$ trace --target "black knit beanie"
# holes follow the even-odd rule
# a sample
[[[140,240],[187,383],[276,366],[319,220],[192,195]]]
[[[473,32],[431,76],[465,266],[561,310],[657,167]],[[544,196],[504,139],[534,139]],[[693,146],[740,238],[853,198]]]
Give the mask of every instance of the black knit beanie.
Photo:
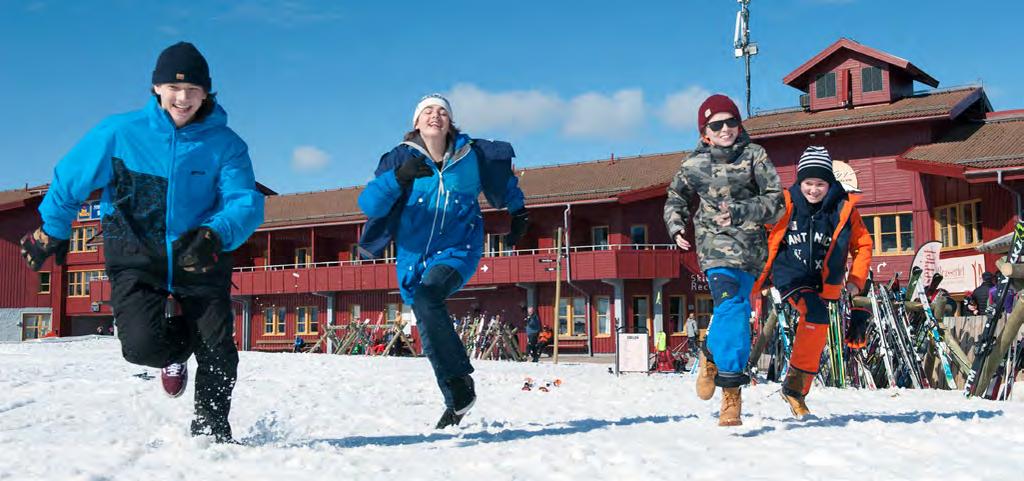
[[[193,44],[186,42],[179,42],[163,50],[158,59],[152,75],[152,83],[156,85],[168,83],[186,82],[203,87],[208,94],[211,90],[212,82],[209,73],[209,68],[206,60]]]

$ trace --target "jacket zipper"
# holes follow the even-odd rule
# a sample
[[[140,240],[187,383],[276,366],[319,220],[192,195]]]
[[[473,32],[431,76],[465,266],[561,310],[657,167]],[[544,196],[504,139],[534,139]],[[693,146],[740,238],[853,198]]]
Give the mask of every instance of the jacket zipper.
[[[441,195],[446,191],[443,177],[443,173],[457,163],[468,154],[468,150],[467,153],[461,156],[453,158],[439,169],[434,166],[437,171],[439,178],[439,182],[437,196],[435,203],[435,211],[430,234],[423,256],[422,262],[424,267],[427,267],[426,257],[429,256],[433,238],[437,227],[437,221],[438,209],[440,206]],[[449,195],[445,194],[445,200],[444,211],[442,216],[441,227],[439,234],[443,234],[443,228],[446,217]],[[419,146],[410,142],[409,144],[422,151]],[[466,144],[463,148],[467,148],[471,144]]]
[[[165,240],[168,266],[167,283],[168,291],[173,292],[173,267],[174,263],[173,252],[173,247],[170,233],[171,229],[171,215],[173,203],[174,191],[174,174],[176,159],[176,142],[177,132],[174,128],[171,135],[171,156],[168,177],[168,184],[167,203],[165,217]]]

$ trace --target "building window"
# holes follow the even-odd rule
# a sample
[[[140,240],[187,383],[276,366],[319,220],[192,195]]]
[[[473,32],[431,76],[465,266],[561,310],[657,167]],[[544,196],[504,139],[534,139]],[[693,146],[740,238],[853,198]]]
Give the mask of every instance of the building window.
[[[822,99],[836,96],[836,76],[835,72],[828,72],[828,73],[820,75],[815,79],[816,98]]]
[[[883,89],[882,82],[882,73],[880,67],[866,67],[861,70],[862,76],[862,92],[869,92],[880,91]]]
[[[382,254],[382,258],[390,260],[394,260],[396,256],[395,251],[396,253],[395,242],[391,241],[385,249]]]
[[[597,297],[596,300],[597,322],[597,335],[606,336],[611,334],[610,315],[610,297]]]
[[[560,336],[566,336],[570,337],[586,335],[586,299],[581,297],[571,298],[563,298],[559,299],[558,320],[558,331]]]
[[[386,306],[386,316],[385,318],[388,323],[392,323],[397,322],[400,311],[400,305],[396,303],[388,303]]]
[[[710,322],[714,307],[713,300],[710,294],[695,294],[695,304],[694,308],[695,314],[698,324],[698,329],[706,329]]]
[[[592,235],[592,244],[596,250],[609,250],[609,230],[608,226],[598,226],[596,227],[592,227],[591,231]]]
[[[634,225],[630,227],[630,236],[631,242],[634,246],[636,248],[643,246],[647,244],[647,225]]]
[[[970,201],[938,207],[934,211],[934,217],[936,236],[942,243],[943,248],[961,248],[975,246],[982,242],[981,221],[981,203],[979,198]]]
[[[39,285],[37,293],[40,294],[46,294],[50,293],[51,285],[51,277],[50,272],[45,272],[38,272]]]
[[[648,326],[649,318],[649,300],[647,296],[634,296],[632,299],[634,333],[645,333],[649,332]]]
[[[310,248],[305,247],[295,249],[295,267],[309,267],[312,262],[312,253]]]
[[[51,329],[51,315],[47,313],[34,313],[30,314],[23,314],[22,319],[22,340],[38,339],[43,337],[49,333]]]
[[[90,292],[89,284],[91,280],[103,277],[104,270],[91,270],[89,271],[74,271],[68,272],[68,297],[85,297],[89,296]]]
[[[285,307],[273,307],[264,309],[264,335],[285,335],[285,322],[286,312]]]
[[[670,332],[674,334],[678,334],[682,335],[684,332],[684,325],[686,317],[685,308],[685,296],[669,296],[669,319],[671,327]]]
[[[88,242],[96,236],[97,230],[95,226],[74,227],[71,232],[69,251],[73,253],[82,252],[93,252],[97,251],[97,246]]]
[[[351,304],[349,308],[349,323],[358,323],[361,319],[361,305],[357,304]]]
[[[296,308],[296,334],[318,334],[318,308],[314,306],[304,306]]]
[[[497,234],[487,234],[487,240],[485,254],[487,256],[498,256],[507,255],[510,253],[505,248],[505,235]]]
[[[890,213],[886,214],[868,215],[862,217],[865,226],[873,238],[873,255],[905,255],[913,253],[914,243],[911,213]]]

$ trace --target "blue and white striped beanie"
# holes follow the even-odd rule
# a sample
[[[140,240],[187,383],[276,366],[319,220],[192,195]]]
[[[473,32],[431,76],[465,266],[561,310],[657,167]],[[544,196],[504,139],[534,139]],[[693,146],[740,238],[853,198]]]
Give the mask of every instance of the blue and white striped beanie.
[[[832,160],[827,150],[821,146],[808,146],[800,157],[797,169],[797,181],[800,182],[808,178],[818,178],[830,183],[835,182],[832,164]]]

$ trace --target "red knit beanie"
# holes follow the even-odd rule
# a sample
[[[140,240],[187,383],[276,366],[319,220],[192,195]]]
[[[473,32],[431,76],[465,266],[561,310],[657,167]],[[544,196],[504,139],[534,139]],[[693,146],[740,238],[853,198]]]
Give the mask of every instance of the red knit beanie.
[[[715,94],[707,98],[701,105],[698,110],[697,120],[698,130],[700,135],[704,135],[705,129],[709,119],[715,114],[723,112],[732,114],[734,118],[741,120],[741,116],[738,108],[734,102],[727,96],[720,94]]]

